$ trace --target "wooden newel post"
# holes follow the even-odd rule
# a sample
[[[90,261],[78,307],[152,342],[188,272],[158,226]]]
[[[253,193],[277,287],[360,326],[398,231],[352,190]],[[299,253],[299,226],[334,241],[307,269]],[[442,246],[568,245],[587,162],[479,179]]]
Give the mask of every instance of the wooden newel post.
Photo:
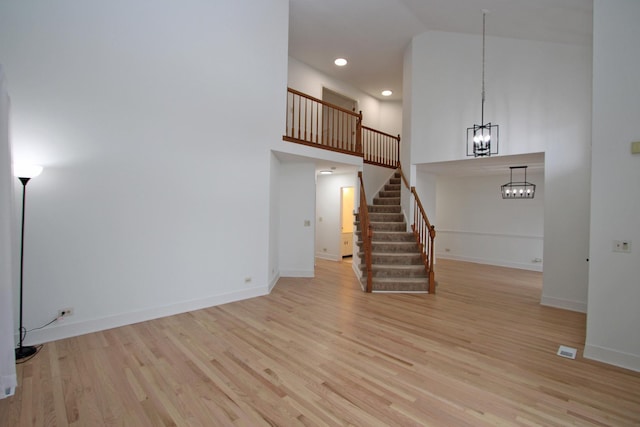
[[[362,111],[359,111],[359,113],[357,117],[356,130],[356,152],[360,154],[363,154],[362,140],[362,120],[363,118]]]
[[[435,294],[436,289],[435,276],[433,267],[434,261],[434,241],[436,234],[435,228],[432,224],[429,231],[430,239],[430,251],[429,262],[430,266],[429,271],[429,294]]]

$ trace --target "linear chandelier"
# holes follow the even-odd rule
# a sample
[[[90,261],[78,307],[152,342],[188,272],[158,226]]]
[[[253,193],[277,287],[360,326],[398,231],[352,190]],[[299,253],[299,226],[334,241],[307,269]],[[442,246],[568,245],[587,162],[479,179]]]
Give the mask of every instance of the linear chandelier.
[[[483,9],[482,59],[482,81],[481,104],[481,119],[480,124],[475,124],[471,127],[467,128],[467,156],[480,157],[487,157],[498,153],[499,126],[497,124],[485,123],[484,120],[485,89],[485,41],[486,15],[488,11]]]
[[[510,168],[510,180],[508,183],[501,186],[502,199],[534,199],[536,186],[537,185],[527,182],[527,175],[526,175],[528,166],[514,166]],[[524,181],[513,181],[513,169],[524,169]]]

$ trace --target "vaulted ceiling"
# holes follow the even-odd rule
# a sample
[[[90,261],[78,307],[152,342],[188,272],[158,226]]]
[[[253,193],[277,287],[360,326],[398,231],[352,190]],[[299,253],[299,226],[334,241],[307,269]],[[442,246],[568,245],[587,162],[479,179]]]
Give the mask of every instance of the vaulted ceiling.
[[[488,36],[495,36],[564,43],[591,44],[593,0],[290,0],[289,55],[315,68],[324,73],[347,83],[379,99],[398,100],[402,99],[402,71],[404,50],[413,36],[430,30],[482,34],[482,9],[488,10],[486,32]],[[346,67],[338,68],[332,62],[337,57],[346,57],[350,61]],[[391,89],[394,93],[390,98],[383,98],[379,93],[384,89]]]

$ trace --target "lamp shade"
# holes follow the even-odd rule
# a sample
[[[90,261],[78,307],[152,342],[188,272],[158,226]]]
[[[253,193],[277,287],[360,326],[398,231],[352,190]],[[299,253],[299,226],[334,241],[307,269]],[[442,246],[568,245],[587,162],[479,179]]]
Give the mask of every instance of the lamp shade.
[[[13,173],[15,177],[22,178],[33,178],[41,174],[43,167],[38,165],[24,164],[13,164]]]

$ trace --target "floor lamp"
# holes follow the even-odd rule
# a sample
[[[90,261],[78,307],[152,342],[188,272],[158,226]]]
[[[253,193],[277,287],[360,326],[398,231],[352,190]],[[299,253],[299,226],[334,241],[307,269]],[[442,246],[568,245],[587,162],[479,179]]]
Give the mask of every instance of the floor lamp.
[[[14,165],[14,174],[21,182],[23,186],[22,207],[21,245],[20,262],[20,294],[19,301],[20,305],[19,318],[19,345],[15,350],[15,359],[18,360],[31,356],[36,353],[36,346],[23,346],[23,340],[25,336],[25,330],[23,326],[23,268],[24,250],[25,208],[26,186],[30,179],[39,175],[43,169],[41,166],[31,165]]]

